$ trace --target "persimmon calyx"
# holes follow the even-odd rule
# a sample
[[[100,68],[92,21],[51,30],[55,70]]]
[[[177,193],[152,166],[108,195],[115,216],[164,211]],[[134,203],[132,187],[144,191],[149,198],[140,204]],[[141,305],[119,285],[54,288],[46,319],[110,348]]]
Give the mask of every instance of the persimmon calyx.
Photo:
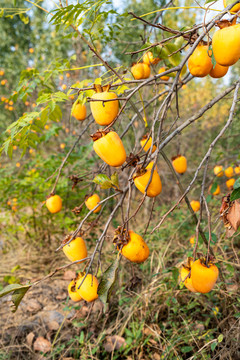
[[[90,136],[94,142],[105,136],[105,135],[111,131],[110,129],[104,131],[100,130],[99,130],[95,133],[91,135]]]
[[[114,233],[113,244],[119,249],[117,250],[121,250],[123,246],[127,244],[128,243],[130,239],[129,232],[124,228],[120,226],[118,226]]]
[[[222,19],[224,20],[219,20],[215,21],[215,26],[219,27],[221,29],[232,26],[233,24],[234,26],[234,23],[226,19]]]
[[[200,261],[201,265],[202,265],[208,268],[213,265],[216,261],[216,260],[214,256],[209,254],[208,256],[201,253],[197,253],[198,258]]]
[[[110,90],[111,86],[112,85],[108,84],[104,86],[103,86],[99,84],[93,84],[94,90],[96,93],[107,92]]]

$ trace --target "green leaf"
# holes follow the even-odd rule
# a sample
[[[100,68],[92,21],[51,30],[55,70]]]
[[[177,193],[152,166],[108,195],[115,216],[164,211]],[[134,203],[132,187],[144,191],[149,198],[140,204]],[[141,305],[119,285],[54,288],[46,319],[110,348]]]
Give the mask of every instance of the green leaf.
[[[12,312],[16,312],[17,309],[21,301],[26,293],[32,285],[31,285],[12,284],[7,286],[2,290],[0,292],[0,297],[2,297],[12,292],[12,301],[13,303],[12,308]]]
[[[222,342],[224,337],[223,334],[220,334],[217,339],[218,343],[221,343]]]
[[[208,203],[212,200],[212,196],[211,195],[207,195],[206,200],[207,204]]]
[[[104,174],[100,174],[98,175],[94,178],[93,182],[99,185],[103,189],[107,189],[112,188],[112,183],[108,176]]]
[[[212,240],[211,242],[212,244],[216,244],[218,240],[218,239],[215,233],[211,233],[211,239],[212,237],[211,241]],[[209,234],[210,233],[206,232],[204,233],[207,240],[209,240]]]
[[[103,274],[100,283],[98,287],[98,293],[99,297],[103,303],[104,305],[104,309],[106,312],[106,306],[110,299],[113,288],[114,285],[116,280],[119,263],[119,255],[115,260],[107,269]]]
[[[212,343],[211,345],[211,349],[213,352],[218,344],[216,341]]]
[[[28,24],[29,22],[29,17],[24,15],[25,14],[20,13],[19,16],[21,20],[24,24]]]
[[[240,178],[238,178],[234,184],[233,187],[233,189],[236,189],[240,187]]]
[[[118,188],[119,188],[119,181],[117,172],[114,172],[111,176],[111,180],[112,184]]]
[[[216,182],[212,184],[210,192],[211,192],[212,195],[217,189],[218,184]]]
[[[232,201],[233,201],[240,198],[240,187],[234,190],[233,191],[231,194],[230,199]]]

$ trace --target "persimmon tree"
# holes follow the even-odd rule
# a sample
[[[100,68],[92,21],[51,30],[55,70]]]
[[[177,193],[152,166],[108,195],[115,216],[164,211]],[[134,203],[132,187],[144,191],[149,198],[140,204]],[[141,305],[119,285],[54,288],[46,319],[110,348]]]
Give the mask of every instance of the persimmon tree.
[[[62,61],[54,57],[49,50],[44,62],[48,67],[35,65],[22,72],[19,84],[10,97],[15,104],[28,98],[34,99],[35,107],[15,119],[6,129],[1,150],[11,158],[15,145],[19,147],[23,158],[29,148],[37,149],[42,134],[50,122],[56,122],[62,117],[77,118],[77,107],[90,103],[91,111],[79,118],[80,124],[78,133],[61,162],[47,180],[49,191],[42,196],[47,198],[47,206],[51,213],[62,211],[60,202],[54,204],[61,181],[67,177],[67,170],[75,150],[83,145],[88,147],[88,156],[92,158],[88,169],[78,169],[69,175],[73,189],[92,188],[74,208],[64,210],[80,215],[80,222],[64,239],[56,251],[72,247],[76,255],[75,245],[77,238],[82,245],[85,234],[101,221],[103,229],[96,242],[93,252],[89,255],[84,246],[84,255],[76,259],[69,253],[68,258],[74,261],[55,270],[43,279],[28,285],[9,285],[0,292],[0,297],[12,291],[15,310],[28,289],[65,268],[77,263],[83,274],[70,288],[70,296],[88,283],[90,288],[96,284],[105,242],[113,219],[118,218],[119,225],[112,240],[116,249],[116,259],[110,264],[105,264],[98,288],[98,293],[84,299],[92,302],[98,296],[107,306],[117,273],[121,267],[122,255],[136,263],[146,260],[149,254],[148,246],[133,225],[134,221],[145,207],[149,206],[148,217],[144,222],[144,235],[152,226],[151,233],[158,230],[170,214],[184,201],[196,225],[196,239],[192,256],[194,262],[198,257],[198,238],[201,237],[206,249],[200,260],[207,273],[213,269],[214,275],[209,292],[216,283],[218,270],[214,263],[214,252],[212,246],[212,223],[209,202],[217,187],[218,174],[214,175],[210,168],[210,160],[218,142],[236,121],[236,115],[240,83],[239,77],[229,80],[228,86],[224,86],[212,96],[211,91],[206,98],[201,92],[201,78],[206,76],[214,78],[223,76],[209,73],[217,66],[233,66],[240,56],[238,13],[230,11],[239,1],[234,1],[221,11],[214,13],[214,4],[210,6],[208,1],[200,6],[197,1],[193,8],[199,11],[199,24],[187,24],[179,29],[177,23],[172,24],[171,13],[185,16],[188,7],[175,6],[174,1],[161,1],[158,7],[152,1],[152,9],[147,13],[129,11],[121,14],[116,11],[110,1],[101,1],[86,0],[81,3],[60,1],[50,6],[30,1],[22,2],[22,7],[1,8],[2,17],[20,18],[27,25],[32,9],[46,15],[49,23],[55,26],[56,34],[62,33],[81,49],[72,56],[69,42],[68,58]],[[225,111],[221,127],[208,134],[206,150],[186,184],[179,175],[187,173],[187,163],[181,164],[179,172],[175,162],[185,157],[181,149],[181,133],[206,119],[213,108],[227,100],[229,105]],[[237,231],[240,221],[238,213],[240,193],[240,183],[238,179],[223,199],[221,214],[230,235]],[[171,182],[178,185],[180,195],[169,209],[153,224],[153,211],[166,185],[161,180],[162,167],[168,168],[171,173]],[[211,44],[216,25],[231,30],[235,40],[229,45],[234,51],[233,60],[220,63],[225,50],[221,43]],[[189,94],[189,104],[193,96],[204,98],[204,104],[193,111],[188,111],[188,103],[182,103],[182,93],[195,82],[197,94]],[[136,39],[123,36],[125,23],[136,25]],[[193,199],[189,194],[198,181],[201,194]],[[67,85],[58,76],[71,71]],[[96,214],[93,224],[87,229],[86,223],[92,213]],[[102,188],[101,197],[91,204],[90,199]],[[183,282],[188,284],[190,276],[189,268],[184,273]],[[224,273],[219,269],[221,285],[225,290]],[[205,21],[208,9],[213,8],[211,20]],[[202,225],[204,217],[208,223],[207,236]],[[89,210],[81,218],[81,212],[85,204]],[[214,54],[214,45],[219,59],[217,64]],[[233,155],[233,163],[237,164],[237,154]],[[204,133],[198,127],[199,139]],[[198,292],[207,292],[198,285]],[[211,196],[206,196],[210,184]],[[84,298],[84,288],[79,295]],[[197,151],[193,144],[192,152]]]

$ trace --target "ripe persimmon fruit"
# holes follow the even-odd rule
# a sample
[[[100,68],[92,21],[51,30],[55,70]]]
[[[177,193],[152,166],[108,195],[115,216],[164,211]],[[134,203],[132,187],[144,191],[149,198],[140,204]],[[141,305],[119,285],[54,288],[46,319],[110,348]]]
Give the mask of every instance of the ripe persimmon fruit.
[[[160,79],[164,81],[168,81],[170,77],[167,75],[163,75],[165,76],[161,76]],[[165,67],[161,67],[158,72],[158,74],[160,74],[166,71],[166,68]]]
[[[213,67],[209,74],[212,78],[221,78],[227,74],[229,67],[227,66],[223,66],[217,63],[216,63],[215,67]]]
[[[144,135],[140,141],[141,146],[146,153],[150,148],[152,144],[152,137],[149,137],[149,138],[147,141],[148,135]],[[154,144],[152,148],[152,153],[155,152],[156,148],[156,147]]]
[[[52,213],[58,213],[62,208],[62,200],[60,196],[58,195],[51,195],[46,201],[46,206],[48,210]]]
[[[129,236],[129,240],[127,244],[123,246],[121,250],[120,251],[123,256],[132,262],[137,263],[141,263],[145,261],[149,256],[149,250],[148,246],[142,237],[131,230],[129,230],[128,233]]]
[[[87,110],[85,105],[83,103],[83,105],[79,103],[75,105],[72,112],[72,116],[76,118],[77,120],[81,121],[85,120],[87,114]]]
[[[189,58],[188,63],[188,67],[191,74],[196,77],[203,77],[207,76],[210,72],[213,66],[209,52],[208,46],[204,45],[198,45],[192,54]]]
[[[83,299],[86,301],[91,302],[98,298],[97,289],[98,291],[98,281],[96,277],[90,274],[89,273],[84,280],[84,276],[84,275],[78,278],[76,282],[76,289],[78,293],[81,297]]]
[[[203,260],[199,259],[192,264],[191,270],[191,274],[192,284],[196,291],[202,293],[206,293],[210,292],[213,288],[218,278],[218,274],[219,272],[217,266],[210,262],[206,265]]]
[[[240,174],[240,166],[236,166],[234,169],[235,173],[236,174]]]
[[[215,59],[217,63],[223,66],[230,66],[234,64],[239,60],[240,56],[240,24],[233,25],[227,21],[223,21],[219,23],[220,29],[215,32],[212,39],[212,44],[213,52]]]
[[[117,99],[117,95],[113,92],[109,92],[110,85],[105,88],[104,88],[99,85],[95,85],[95,89],[96,93],[92,95],[91,99],[96,100],[100,100],[98,101],[90,101],[90,108],[93,116],[97,124],[102,125],[102,126],[109,125],[116,117],[118,113],[119,109],[119,103]],[[113,100],[111,101],[100,101],[102,100]]]
[[[144,79],[148,78],[150,75],[151,71],[150,66],[144,63],[136,63],[138,64],[134,64],[131,68],[131,72],[134,78],[135,79],[137,80]]]
[[[82,299],[78,292],[77,293],[76,286],[76,280],[72,280],[69,284],[68,287],[68,293],[70,298],[75,302],[81,301]]]
[[[230,178],[230,179],[226,181],[226,185],[228,189],[232,189],[235,182],[235,179],[234,178]]]
[[[218,166],[218,165],[214,167],[214,174],[218,177],[222,177],[224,174],[223,170],[223,166]]]
[[[224,172],[226,176],[226,177],[230,178],[234,175],[234,171],[232,167],[227,167],[229,168],[226,168]]]
[[[145,168],[147,169],[142,169],[141,171],[134,174],[133,176],[133,180],[135,185],[138,189],[138,190],[144,194],[145,192],[146,187],[150,179],[152,169],[151,171],[150,167],[149,169]],[[161,193],[162,189],[162,185],[160,177],[157,171],[154,169],[151,181],[147,189],[147,193],[146,193],[148,197],[155,197]]]
[[[112,131],[106,132],[108,133],[98,131],[96,134],[92,135],[92,137],[94,141],[93,148],[94,150],[101,159],[109,165],[114,167],[118,167],[120,166],[125,162],[126,158],[126,153],[122,142],[119,136],[116,132]]]
[[[195,212],[199,211],[200,207],[200,202],[198,201],[192,200],[190,203],[191,206],[194,212]]]
[[[160,58],[156,58],[154,57],[152,52],[150,51],[146,52],[143,56],[143,63],[147,64],[148,65],[153,64],[151,65],[156,64],[160,61]]]
[[[86,207],[90,210],[94,209],[101,200],[100,199],[100,198],[98,194],[94,194],[90,196],[87,196],[85,199],[85,203]],[[92,212],[97,213],[101,210],[101,205],[100,205]]]
[[[80,237],[76,237],[76,238],[72,240],[69,244],[67,244],[62,248],[64,253],[71,262],[73,262],[77,260],[81,260],[87,257],[87,248],[84,240]]]
[[[186,172],[187,168],[187,160],[185,156],[179,155],[177,156],[172,158],[172,164],[174,168],[177,173],[182,174]]]
[[[237,13],[240,9],[240,3],[238,4],[235,5],[235,7],[234,5],[230,11],[232,13]],[[223,0],[223,4],[225,8],[231,4],[232,4],[236,1],[232,0]]]
[[[188,258],[188,259],[187,263],[183,264],[181,269],[180,272],[180,278],[182,282],[184,282],[185,287],[189,289],[192,292],[196,292],[196,290],[193,285],[192,283],[192,279],[191,275],[190,277],[188,276],[191,270],[191,269],[193,262],[192,258]]]

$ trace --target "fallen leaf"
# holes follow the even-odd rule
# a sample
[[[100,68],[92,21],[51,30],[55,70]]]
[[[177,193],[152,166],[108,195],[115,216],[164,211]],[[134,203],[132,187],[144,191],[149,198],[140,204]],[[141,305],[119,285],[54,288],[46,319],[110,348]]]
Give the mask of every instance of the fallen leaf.
[[[112,335],[114,336],[108,336],[104,345],[105,350],[110,353],[111,351],[112,353],[115,349],[118,350],[122,347],[124,347],[126,346],[126,342],[124,338],[120,336],[116,335]]]
[[[38,337],[34,343],[34,345],[33,346],[35,351],[39,351],[45,353],[51,351],[51,343],[46,339],[42,337]]]
[[[27,303],[27,311],[33,314],[35,314],[39,311],[41,310],[42,306],[36,299],[29,299]]]
[[[47,324],[49,329],[50,330],[54,331],[58,330],[59,326],[58,322],[53,320],[54,321],[51,321]]]
[[[232,205],[228,212],[227,217],[227,219],[235,231],[237,231],[237,230],[240,225],[240,204],[238,200],[235,200]]]
[[[28,346],[31,347],[33,342],[33,340],[35,336],[36,335],[32,332],[30,332],[26,337],[26,341]]]
[[[70,281],[76,277],[76,272],[75,272],[71,270],[68,270],[64,272],[63,279],[64,280]]]

